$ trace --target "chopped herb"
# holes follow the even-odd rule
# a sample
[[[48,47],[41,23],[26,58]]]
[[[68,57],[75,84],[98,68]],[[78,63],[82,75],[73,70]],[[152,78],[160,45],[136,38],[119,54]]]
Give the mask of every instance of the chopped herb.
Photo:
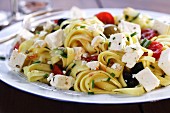
[[[49,78],[47,77],[50,75],[46,74],[42,76],[45,78]]]
[[[113,37],[113,40],[115,40],[115,37]]]
[[[142,47],[143,45],[147,40],[146,37],[145,40],[144,38],[141,44]]]
[[[94,92],[88,92],[89,95],[94,95]]]
[[[136,50],[136,48],[131,47],[131,49]]]
[[[128,22],[131,22],[135,20],[139,17],[140,13],[139,13],[133,18],[131,18],[133,19]]]
[[[113,77],[115,77],[115,74],[113,73],[109,74]]]
[[[92,80],[92,88],[94,88],[95,84],[94,85],[94,80]]]
[[[41,61],[36,61],[34,62],[32,63],[34,64],[41,63]]]
[[[154,69],[156,68],[152,65],[149,66],[153,69]]]
[[[51,63],[50,65],[50,69],[53,69],[53,65]]]
[[[127,15],[125,15],[125,20],[128,20],[129,16]]]
[[[126,37],[128,41],[130,40],[129,37]]]
[[[130,36],[132,37],[136,35],[138,33],[136,32],[132,33]]]
[[[111,42],[109,42],[108,47],[112,46],[111,45]]]
[[[40,34],[40,31],[37,31],[36,34]]]
[[[77,65],[74,63],[72,67],[73,68]]]
[[[151,41],[145,38],[142,42],[141,45],[142,46],[146,48],[151,44]]]
[[[110,77],[105,81],[110,81],[111,78]]]
[[[4,62],[5,58],[6,57],[1,56],[0,55],[0,60],[3,60]]]
[[[69,70],[66,72],[66,76],[70,76],[71,70]]]
[[[80,26],[80,28],[85,28],[87,26]]]
[[[66,54],[63,50],[60,54],[62,57],[67,58],[67,52]]]
[[[110,63],[110,60],[112,59],[109,59],[107,63],[107,67]]]

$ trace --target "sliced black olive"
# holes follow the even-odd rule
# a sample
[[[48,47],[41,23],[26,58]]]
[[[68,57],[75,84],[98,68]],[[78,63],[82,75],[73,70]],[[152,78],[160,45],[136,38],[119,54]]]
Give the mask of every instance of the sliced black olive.
[[[62,18],[58,20],[58,25],[60,26],[62,23],[63,22],[66,20],[68,20],[68,18]]]
[[[64,25],[63,25],[61,29],[65,29],[65,27],[66,27],[70,24],[66,24]]]
[[[124,80],[128,80],[132,78],[132,74],[127,71],[123,71],[123,76]]]
[[[137,86],[139,83],[136,78],[132,78],[128,80],[127,79],[126,85],[127,83],[127,87],[131,88]]]
[[[110,35],[117,33],[119,33],[119,31],[116,25],[110,24],[108,24],[104,26],[104,35],[108,38],[110,38]]]
[[[143,62],[139,62],[138,64],[137,62],[133,68],[131,68],[131,72],[132,74],[136,74],[140,71],[144,69],[144,67],[142,63]]]

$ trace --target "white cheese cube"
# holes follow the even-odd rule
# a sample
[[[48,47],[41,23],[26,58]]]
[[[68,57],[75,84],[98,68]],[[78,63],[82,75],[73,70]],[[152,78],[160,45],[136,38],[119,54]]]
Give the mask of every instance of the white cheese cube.
[[[36,40],[34,43],[33,47],[38,48],[36,47],[44,48],[45,47],[47,43],[43,40]]]
[[[73,47],[75,54],[75,58],[73,59],[77,60],[81,60],[81,56],[85,53],[85,50],[81,47]]]
[[[114,63],[111,67],[113,69],[117,71],[121,71],[122,70],[122,66],[118,63]]]
[[[39,35],[39,37],[43,37],[48,34],[47,33],[46,31],[41,31]]]
[[[129,22],[123,20],[119,23],[118,28],[122,34],[122,32],[125,32],[131,34],[136,33],[134,32],[138,33],[134,36],[137,36],[138,39],[142,38],[141,37],[141,30],[140,25]]]
[[[54,49],[59,47],[63,45],[64,37],[64,33],[62,29],[60,29],[56,31],[47,35],[45,39],[45,40],[47,44],[50,49]]]
[[[130,45],[125,48],[125,53],[122,58],[122,62],[126,63],[126,66],[130,68],[134,67],[134,66],[142,55],[143,55],[144,52],[143,51],[138,43]]]
[[[51,31],[53,29],[54,23],[51,21],[47,21],[43,27],[44,30],[47,31]]]
[[[34,37],[34,34],[29,31],[25,29],[22,29],[18,35],[21,39],[21,40],[25,41],[23,40],[28,40]]]
[[[99,65],[100,65],[99,61],[93,61],[86,63],[86,66],[90,68],[92,70],[98,70],[99,69]]]
[[[50,85],[56,88],[61,89],[67,90],[71,88],[74,84],[75,80],[74,78],[70,76],[60,75],[58,74],[54,76],[55,75],[51,74],[50,75],[47,79],[49,82],[50,80]]]
[[[151,71],[147,66],[146,68],[134,75],[134,76],[145,89],[147,92],[148,92],[154,89],[159,86],[160,82],[160,81]]]
[[[118,34],[114,34],[110,36],[109,41],[109,45],[108,49],[110,50],[121,51],[125,48],[126,44],[126,36],[122,33],[116,33]]]
[[[170,66],[170,48],[167,49],[163,51],[162,52],[158,61],[158,65],[166,74],[170,76],[170,68],[169,70]]]
[[[17,71],[21,71],[22,68],[27,57],[26,55],[22,53],[18,53],[18,50],[13,50],[13,51],[10,58],[9,62],[9,66],[13,69],[11,70]]]
[[[170,17],[160,17],[162,18],[157,18],[159,19],[155,20],[152,28],[155,30],[157,30],[159,34],[164,35],[170,35]]]
[[[77,19],[85,17],[85,15],[84,11],[79,8],[74,6],[74,7],[71,8],[70,13],[70,17],[74,19]]]
[[[96,38],[95,36],[91,42],[91,46],[95,48],[101,43],[105,41],[105,40],[106,39],[101,36],[96,36]]]

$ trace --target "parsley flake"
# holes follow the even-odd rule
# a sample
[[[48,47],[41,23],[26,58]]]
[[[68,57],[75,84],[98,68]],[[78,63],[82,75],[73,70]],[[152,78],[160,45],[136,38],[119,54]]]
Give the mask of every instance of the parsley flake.
[[[132,33],[130,36],[132,37],[136,35],[138,33],[136,32]]]
[[[89,95],[94,95],[94,92],[88,92]]]
[[[87,26],[80,26],[80,28],[85,28]]]
[[[42,76],[45,78],[49,78],[47,77],[50,75],[46,74]]]
[[[108,80],[105,81],[110,81],[111,78],[110,77],[106,79]]]
[[[95,84],[94,85],[94,80],[92,80],[92,88],[94,88]]]
[[[33,62],[33,64],[37,64],[42,62],[40,61],[37,61]]]
[[[113,73],[109,74],[113,77],[115,77],[115,74]]]
[[[109,42],[108,47],[112,46],[111,45],[111,42]]]

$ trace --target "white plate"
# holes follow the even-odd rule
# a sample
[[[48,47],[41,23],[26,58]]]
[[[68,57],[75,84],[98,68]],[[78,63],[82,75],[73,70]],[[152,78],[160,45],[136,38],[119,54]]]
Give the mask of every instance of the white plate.
[[[32,83],[28,82],[24,76],[18,73],[15,73],[11,71],[7,64],[7,61],[0,61],[0,79],[4,82],[16,88],[26,92],[47,98],[57,100],[67,101],[83,103],[87,103],[106,104],[116,104],[135,103],[144,102],[161,100],[164,99],[170,98],[170,86],[166,87],[156,90],[152,91],[141,96],[136,97],[124,95],[110,95],[106,94],[94,95],[90,95],[83,93],[74,92],[74,91],[57,90],[44,84],[40,83]],[[84,10],[88,16],[87,17],[93,16],[95,14],[101,11],[107,11],[117,15],[118,14],[122,14],[122,9],[114,9],[109,8],[105,9],[88,9]],[[4,36],[9,34],[17,31],[15,30],[21,28],[21,23],[17,23],[0,32],[0,36]],[[139,10],[140,12],[149,14],[150,15],[155,18],[162,16],[169,16],[169,15],[161,13]],[[9,51],[10,43],[11,42],[4,44],[0,45],[0,52],[4,54]],[[55,18],[65,17],[68,16],[68,12],[63,13],[65,14],[59,15]]]

